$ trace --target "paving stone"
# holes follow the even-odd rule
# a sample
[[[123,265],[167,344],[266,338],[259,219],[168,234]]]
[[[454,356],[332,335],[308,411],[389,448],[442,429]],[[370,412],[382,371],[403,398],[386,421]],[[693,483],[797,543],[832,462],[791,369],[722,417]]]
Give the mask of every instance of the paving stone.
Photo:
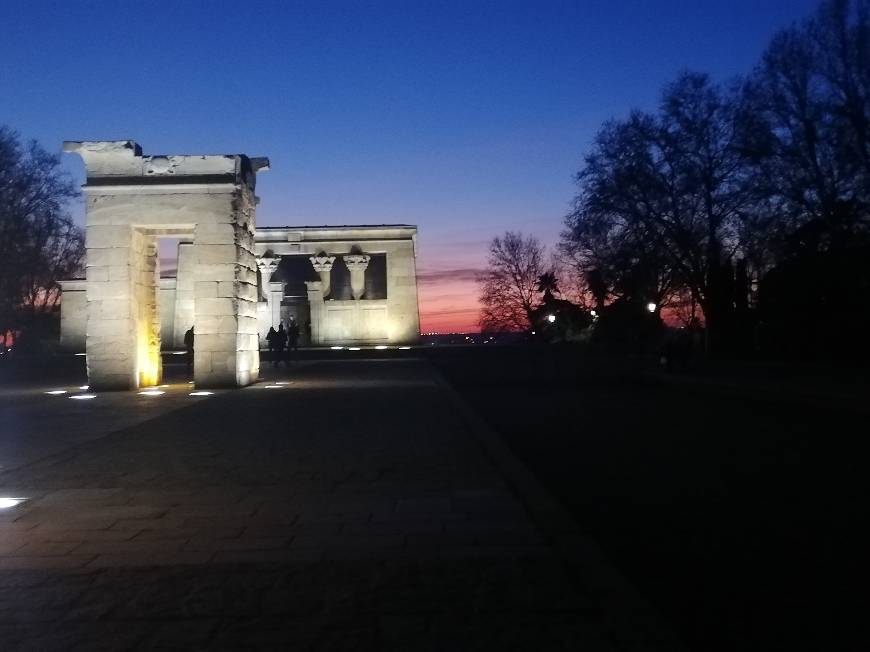
[[[186,400],[187,386],[167,390],[167,401],[146,420],[136,394],[114,393],[95,412],[57,400],[55,413],[40,418],[41,427],[60,427],[71,419],[86,418],[97,435],[74,438],[50,454],[21,453],[18,463],[0,469],[0,485],[30,497],[29,503],[8,511],[0,522],[0,639],[3,649],[114,649],[118,648],[352,650],[608,650],[613,637],[604,630],[595,599],[571,577],[472,434],[470,426],[424,362],[413,360],[375,363],[325,362],[289,370],[297,382],[286,392],[264,392],[256,386],[194,403]],[[33,418],[37,398],[0,403],[0,419]],[[113,413],[137,409],[138,419],[123,420]],[[18,444],[38,446],[37,428]]]

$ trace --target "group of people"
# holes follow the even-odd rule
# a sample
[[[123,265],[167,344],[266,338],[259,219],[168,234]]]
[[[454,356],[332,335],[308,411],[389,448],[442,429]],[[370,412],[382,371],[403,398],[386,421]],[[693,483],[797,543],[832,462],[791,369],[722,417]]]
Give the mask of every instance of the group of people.
[[[266,338],[273,366],[277,367],[280,361],[286,366],[290,364],[286,353],[298,350],[298,343],[300,330],[294,318],[290,318],[289,328],[285,330],[282,321],[277,330],[271,326]],[[184,342],[186,353],[186,362],[188,374],[192,371],[194,354],[194,328],[192,327],[184,334]]]
[[[286,352],[298,350],[298,343],[300,331],[295,319],[291,318],[288,328],[285,331],[283,321],[279,325],[278,330],[271,326],[266,337],[273,367],[277,367],[280,361],[287,365],[289,364]]]

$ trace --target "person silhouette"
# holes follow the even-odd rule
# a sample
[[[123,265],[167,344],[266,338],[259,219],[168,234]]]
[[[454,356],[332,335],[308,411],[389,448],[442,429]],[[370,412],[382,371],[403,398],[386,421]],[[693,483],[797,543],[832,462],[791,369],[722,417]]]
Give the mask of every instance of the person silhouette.
[[[184,342],[186,353],[186,366],[187,372],[189,375],[193,367],[194,349],[194,327],[192,326],[184,335]]]
[[[274,361],[274,356],[275,342],[277,334],[275,327],[271,326],[267,334],[266,339],[268,347],[269,355],[270,360]]]
[[[291,319],[288,331],[288,354],[291,350],[295,353],[298,349],[298,343],[300,332],[300,330],[294,318]]]
[[[281,322],[275,336],[274,342],[275,350],[275,356],[273,360],[273,367],[277,367],[278,363],[283,361],[287,365],[284,355],[284,350],[287,340],[287,335],[282,322]]]

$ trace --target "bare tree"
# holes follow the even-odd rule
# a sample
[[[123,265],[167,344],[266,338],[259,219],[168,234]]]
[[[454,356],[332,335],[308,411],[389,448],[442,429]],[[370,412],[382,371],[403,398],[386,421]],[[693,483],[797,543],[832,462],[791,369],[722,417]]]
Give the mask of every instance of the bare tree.
[[[605,123],[577,179],[579,188],[574,211],[568,215],[561,246],[588,279],[593,274],[598,286],[596,295],[652,302],[661,307],[685,289],[702,308],[711,332],[723,329],[729,318],[730,293],[727,279],[734,257],[740,254],[750,195],[746,190],[746,171],[738,144],[738,105],[733,91],[713,83],[706,75],[685,73],[665,89],[659,111],[653,115],[636,112],[626,120]]]
[[[78,194],[72,181],[61,169],[58,157],[47,152],[35,142],[22,143],[16,133],[0,126],[0,333],[24,329],[33,324],[36,317],[51,312],[59,302],[59,280],[73,276],[80,272],[84,254],[84,241],[82,230],[73,223],[68,211],[68,201]]]
[[[759,194],[765,198],[773,216],[771,231],[765,234],[768,242],[781,243],[797,231],[807,246],[822,250],[852,242],[856,233],[870,231],[867,215],[870,210],[870,16],[866,3],[838,0],[822,3],[815,17],[776,34],[744,89],[745,152],[755,166],[753,177]]]
[[[503,236],[494,238],[490,243],[488,269],[479,277],[481,310],[480,325],[482,332],[520,331],[529,328],[531,314],[537,303],[539,278],[545,273],[544,262],[544,248],[534,236],[524,237],[522,233],[507,231]]]

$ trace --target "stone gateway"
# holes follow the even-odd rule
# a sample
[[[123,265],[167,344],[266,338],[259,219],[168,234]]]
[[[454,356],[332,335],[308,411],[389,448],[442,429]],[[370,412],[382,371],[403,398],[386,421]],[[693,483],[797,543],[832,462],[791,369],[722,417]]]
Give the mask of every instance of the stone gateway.
[[[256,173],[268,169],[268,159],[243,156],[145,156],[134,141],[65,142],[64,149],[81,155],[86,167],[86,278],[61,281],[61,344],[66,350],[86,351],[89,383],[94,389],[132,389],[161,383],[161,348],[183,349],[184,332],[195,327],[194,379],[198,387],[242,386],[257,381],[260,349],[270,328],[296,322],[302,346],[393,345],[416,343],[419,334],[416,264],[416,227],[408,225],[349,226],[255,227]],[[161,278],[158,261],[158,238],[178,238],[176,278]]]

